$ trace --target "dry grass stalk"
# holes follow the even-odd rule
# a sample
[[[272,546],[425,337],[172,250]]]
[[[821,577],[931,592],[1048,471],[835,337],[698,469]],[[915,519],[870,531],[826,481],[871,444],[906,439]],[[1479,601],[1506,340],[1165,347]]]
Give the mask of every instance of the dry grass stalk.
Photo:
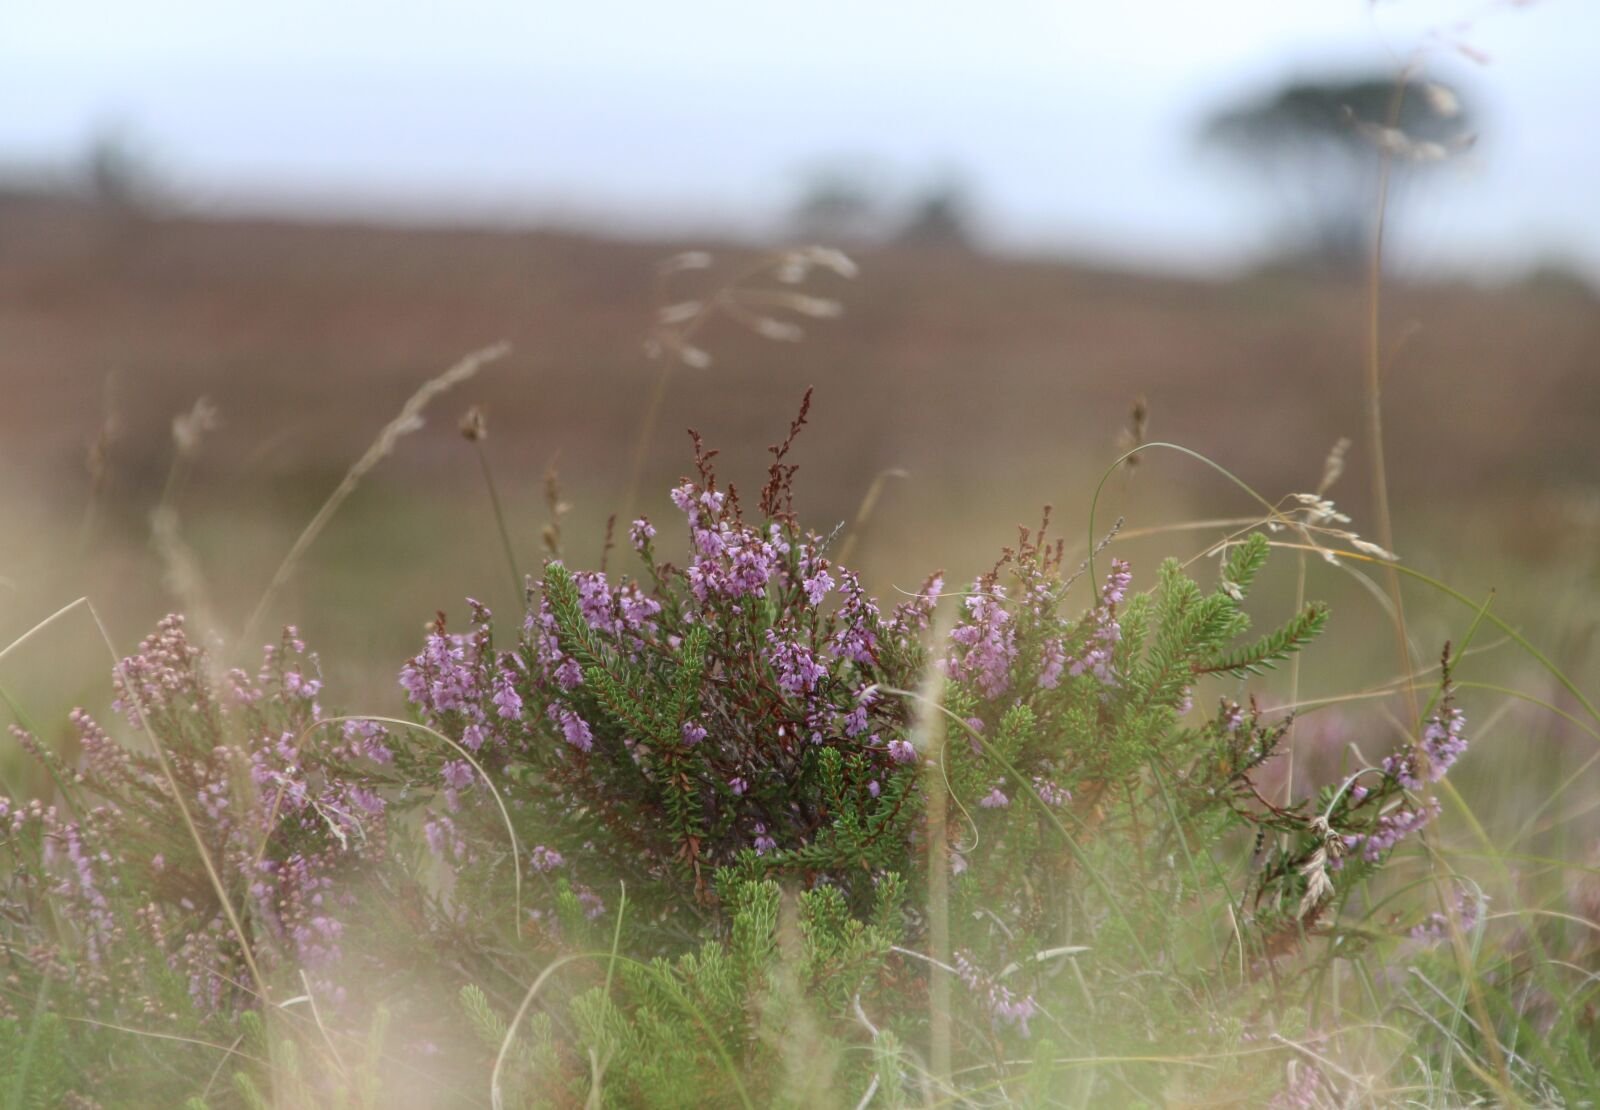
[[[929,949],[933,966],[930,976],[930,1068],[935,1084],[944,1088],[949,1083],[952,1057],[951,1007],[952,1003],[951,946],[949,923],[950,871],[948,832],[948,788],[943,761],[947,730],[943,718],[944,673],[939,666],[928,666],[915,699],[911,743],[925,764],[927,870]],[[934,643],[946,642],[954,619],[946,613],[935,626]]]

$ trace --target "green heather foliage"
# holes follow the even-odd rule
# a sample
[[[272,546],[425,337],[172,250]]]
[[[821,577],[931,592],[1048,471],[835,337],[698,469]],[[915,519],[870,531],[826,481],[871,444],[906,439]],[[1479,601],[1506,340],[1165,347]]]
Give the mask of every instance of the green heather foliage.
[[[1501,990],[1469,1018],[1455,947],[1481,942],[1482,898],[1420,920],[1384,881],[1383,866],[1438,811],[1432,790],[1466,745],[1449,654],[1417,737],[1372,766],[1346,766],[1305,798],[1262,786],[1293,722],[1245,695],[1243,682],[1310,645],[1329,618],[1314,602],[1252,638],[1246,600],[1271,546],[1261,531],[1231,536],[1213,573],[1164,562],[1141,593],[1121,559],[1068,572],[1047,515],[967,588],[950,594],[938,574],[887,615],[792,510],[790,449],[806,418],[801,410],[753,506],[722,485],[697,438],[694,473],[670,493],[689,543],[682,566],[664,561],[648,519],[630,525],[637,577],[547,563],[509,627],[475,601],[459,633],[440,615],[401,675],[413,722],[331,714],[314,657],[289,629],[257,674],[217,672],[173,617],[115,672],[121,739],[78,711],[73,759],[19,735],[55,777],[53,799],[0,801],[0,1086],[9,1105],[376,1106],[792,1106],[1269,1104],[1365,1098],[1350,1077],[1384,1054],[1386,1083],[1452,1100],[1506,1094],[1486,1066],[1486,1017],[1519,1097],[1575,1101],[1571,1075],[1552,1061],[1600,1049],[1584,1008],[1553,969],[1499,968],[1543,993],[1541,1018]],[[1328,1038],[1358,1007],[1375,1033],[1348,1052]],[[1434,989],[1422,996],[1383,966],[1398,952]]]

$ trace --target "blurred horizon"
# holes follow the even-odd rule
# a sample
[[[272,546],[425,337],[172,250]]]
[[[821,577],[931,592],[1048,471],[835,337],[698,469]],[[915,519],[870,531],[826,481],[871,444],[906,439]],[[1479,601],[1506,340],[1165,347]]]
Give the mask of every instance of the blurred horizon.
[[[220,13],[190,0],[165,0],[131,9],[79,0],[62,4],[21,3],[0,56],[0,187],[69,183],[97,142],[117,141],[171,209],[186,214],[585,231],[615,237],[771,241],[793,236],[807,191],[834,180],[859,188],[881,207],[903,210],[943,188],[963,201],[972,244],[1001,253],[1075,258],[1125,268],[1203,275],[1230,273],[1273,257],[1283,236],[1264,191],[1196,141],[1206,115],[1290,81],[1392,70],[1420,55],[1424,74],[1462,89],[1479,142],[1397,198],[1393,269],[1404,274],[1502,280],[1550,266],[1600,281],[1600,223],[1590,216],[1590,198],[1600,193],[1600,148],[1574,126],[1600,97],[1600,77],[1584,46],[1600,40],[1600,7],[1563,3],[1326,2],[1299,6],[1251,0],[1220,10],[1166,2],[1067,10],[1029,0],[1008,0],[977,18],[954,6],[814,4],[803,17],[712,0],[666,7],[630,2],[539,10],[496,0],[456,4],[444,19],[426,5],[292,3]]]

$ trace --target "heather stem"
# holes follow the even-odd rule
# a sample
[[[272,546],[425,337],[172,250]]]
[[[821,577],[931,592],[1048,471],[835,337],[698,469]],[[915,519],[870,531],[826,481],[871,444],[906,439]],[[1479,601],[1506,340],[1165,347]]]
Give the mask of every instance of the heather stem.
[[[520,572],[500,499],[487,456],[481,441],[474,441],[474,446],[491,503],[493,513],[507,564],[513,579],[513,598],[521,599],[524,593],[524,578]]]

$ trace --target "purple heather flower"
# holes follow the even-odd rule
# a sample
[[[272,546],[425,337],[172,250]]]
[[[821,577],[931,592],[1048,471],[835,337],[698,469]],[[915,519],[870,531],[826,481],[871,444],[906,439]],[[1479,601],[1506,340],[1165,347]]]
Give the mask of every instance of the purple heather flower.
[[[892,739],[887,746],[887,750],[890,757],[895,763],[907,764],[915,762],[917,758],[916,751],[908,741],[901,739]]]
[[[576,896],[586,918],[594,921],[605,913],[605,905],[601,897],[593,891],[586,888],[579,888],[576,892]]]
[[[986,1006],[993,1020],[998,1024],[1011,1024],[1016,1026],[1023,1037],[1029,1037],[1028,1023],[1040,1010],[1032,995],[1018,996],[994,977],[977,967],[966,952],[957,952],[953,958],[957,976],[978,1001]]]
[[[1053,807],[1058,806],[1071,799],[1071,792],[1042,777],[1035,776],[1032,781],[1036,792],[1042,801]]]
[[[709,558],[714,558],[725,553],[729,546],[722,528],[715,529],[701,528],[694,531],[693,539],[694,545],[700,555]]]
[[[583,684],[583,676],[581,667],[575,658],[569,656],[564,658],[555,671],[554,676],[558,684],[564,689],[569,690],[577,688]]]
[[[496,675],[495,690],[492,700],[501,718],[507,720],[515,720],[522,714],[523,702],[515,687],[515,675],[507,669],[502,669]]]
[[[437,712],[458,711],[481,717],[477,641],[472,637],[434,632],[427,637],[423,651],[402,667],[399,681],[414,705]]]
[[[979,806],[985,808],[1004,808],[1009,806],[1010,798],[997,786],[977,802]]]
[[[766,826],[760,822],[756,822],[753,827],[756,834],[753,844],[755,850],[758,855],[763,855],[777,847],[777,842],[767,832]]]
[[[634,583],[628,583],[617,590],[617,603],[623,625],[628,631],[637,634],[654,628],[654,620],[661,612],[661,605],[646,594]]]
[[[870,706],[877,700],[877,685],[867,685],[856,691],[856,707],[844,716],[842,723],[842,730],[845,736],[855,738],[868,730],[868,714]]]
[[[621,631],[619,619],[614,614],[616,606],[605,574],[597,571],[579,571],[571,575],[578,594],[580,612],[591,629],[598,632],[614,634]]]
[[[863,664],[874,664],[878,637],[874,630],[879,614],[877,606],[866,594],[854,572],[841,570],[840,588],[846,598],[837,615],[839,627],[829,644],[835,655]]]
[[[592,749],[593,736],[588,724],[574,711],[551,704],[547,710],[547,715],[551,721],[560,727],[566,742],[581,751],[587,752]]]
[[[1102,590],[1101,604],[1107,607],[1115,606],[1123,601],[1132,576],[1130,566],[1126,561],[1119,559],[1112,559],[1112,569]]]
[[[1439,782],[1468,746],[1464,735],[1465,717],[1450,701],[1450,693],[1447,687],[1444,703],[1439,711],[1425,725],[1420,744],[1425,772],[1419,768],[1415,749],[1409,749],[1386,757],[1382,768],[1408,790],[1419,790],[1426,784]]]
[[[387,732],[379,723],[368,720],[351,720],[343,724],[343,737],[354,755],[368,759],[385,766],[393,762],[393,754],[386,744]]]
[[[347,788],[346,794],[354,804],[366,813],[375,815],[383,813],[386,808],[386,803],[382,796],[367,788],[356,785],[352,785]]]
[[[813,606],[819,605],[834,586],[834,580],[825,567],[803,580],[803,589],[809,603]]]
[[[633,521],[630,527],[630,540],[635,549],[641,553],[656,534],[656,530],[646,518],[641,517]]]
[[[745,778],[738,776],[728,779],[728,785],[733,794],[742,796],[748,790],[749,784]]]
[[[474,781],[475,773],[471,765],[466,760],[454,760],[444,764],[441,770],[441,776],[446,785],[451,789],[459,791],[468,788]]]
[[[1114,651],[1121,638],[1121,630],[1115,607],[1124,599],[1131,576],[1129,564],[1119,559],[1113,559],[1111,572],[1102,588],[1099,604],[1091,615],[1091,630],[1082,656],[1073,660],[1068,671],[1075,677],[1090,672],[1104,685],[1111,686],[1116,684],[1113,662]]]
[[[1346,847],[1351,850],[1360,849],[1363,859],[1370,863],[1378,863],[1384,854],[1396,846],[1403,838],[1422,827],[1439,814],[1442,806],[1436,797],[1428,805],[1418,810],[1408,805],[1402,805],[1379,816],[1370,833],[1346,836]]]
[[[880,796],[881,790],[880,783],[876,780],[870,780],[867,784],[867,791],[871,797],[876,798]]]
[[[1449,936],[1449,921],[1444,913],[1436,911],[1431,913],[1420,923],[1409,930],[1409,936],[1428,945],[1436,945]],[[1486,900],[1475,897],[1468,890],[1458,890],[1456,897],[1456,918],[1462,932],[1470,932],[1478,923],[1481,911],[1481,901]]]
[[[1041,688],[1054,689],[1059,683],[1066,665],[1066,652],[1064,642],[1059,638],[1052,638],[1044,644],[1042,665],[1038,681]]]
[[[1011,667],[1017,655],[1016,632],[1011,615],[1004,607],[1005,589],[990,578],[982,578],[974,583],[972,594],[965,601],[969,619],[952,630],[951,638],[960,648],[950,661],[949,672],[954,679],[974,682],[984,697],[998,697],[1009,685]]]
[[[695,487],[692,482],[685,480],[668,494],[676,507],[690,517],[691,525],[696,521],[698,510],[695,504]]]
[[[912,600],[897,606],[889,622],[895,630],[904,633],[926,629],[943,588],[944,582],[942,574],[935,573],[927,579]]]
[[[432,814],[424,823],[424,836],[431,853],[439,860],[446,861],[450,859],[461,860],[465,854],[465,843],[459,835],[454,824],[449,817],[441,814]]]
[[[531,853],[530,866],[536,872],[548,872],[559,867],[564,864],[564,858],[560,852],[541,844],[534,847]]]
[[[1237,702],[1224,699],[1222,703],[1221,714],[1222,727],[1227,732],[1232,733],[1237,731],[1241,725],[1243,718],[1243,707]]]
[[[284,673],[282,680],[285,693],[308,700],[315,698],[322,688],[322,680],[304,677],[298,670],[289,670]]]
[[[768,662],[777,674],[779,688],[790,695],[811,694],[827,673],[810,649],[801,644],[780,637],[774,629],[768,629],[765,634],[769,647],[765,653]]]
[[[685,721],[681,727],[682,740],[685,745],[691,747],[704,740],[707,735],[707,730],[695,721]]]

